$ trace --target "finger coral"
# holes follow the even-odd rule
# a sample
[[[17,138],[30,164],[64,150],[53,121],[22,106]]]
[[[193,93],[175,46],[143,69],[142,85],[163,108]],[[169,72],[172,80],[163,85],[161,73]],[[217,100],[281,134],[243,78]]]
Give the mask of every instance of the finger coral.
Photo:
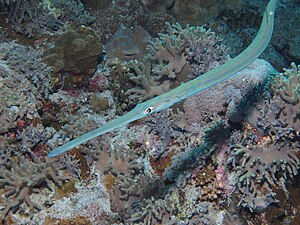
[[[37,5],[39,4],[39,0],[1,0],[0,3],[0,5],[7,5],[9,10],[8,18],[10,21],[17,22],[21,22],[25,19],[32,19],[37,13]]]

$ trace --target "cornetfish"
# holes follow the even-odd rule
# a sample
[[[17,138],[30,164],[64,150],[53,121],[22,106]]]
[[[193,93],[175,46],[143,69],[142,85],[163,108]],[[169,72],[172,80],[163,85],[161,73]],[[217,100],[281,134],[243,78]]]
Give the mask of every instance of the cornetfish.
[[[159,112],[167,108],[184,99],[227,79],[246,67],[262,54],[269,43],[273,32],[275,8],[278,0],[270,0],[265,10],[259,31],[251,44],[242,52],[237,56],[224,64],[213,69],[204,74],[184,83],[170,91],[146,101],[139,104],[132,110],[126,114],[117,118],[98,128],[70,141],[63,145],[55,149],[48,154],[48,157],[54,157],[71,149],[93,138],[108,132],[116,128],[154,113]]]

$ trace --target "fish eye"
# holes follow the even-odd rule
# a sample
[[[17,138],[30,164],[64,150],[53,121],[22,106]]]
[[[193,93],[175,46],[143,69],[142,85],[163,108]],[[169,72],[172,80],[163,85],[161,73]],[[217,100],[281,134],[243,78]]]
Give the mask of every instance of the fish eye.
[[[148,107],[144,110],[144,114],[149,114],[153,112],[154,111],[154,107]]]

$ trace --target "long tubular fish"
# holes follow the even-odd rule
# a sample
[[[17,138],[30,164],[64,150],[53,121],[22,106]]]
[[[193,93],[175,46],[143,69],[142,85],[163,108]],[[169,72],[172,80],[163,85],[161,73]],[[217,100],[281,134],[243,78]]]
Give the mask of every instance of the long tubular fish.
[[[126,114],[111,121],[106,124],[71,141],[55,149],[48,154],[48,157],[54,157],[71,149],[93,138],[108,132],[116,128],[149,115],[153,113],[161,111],[184,99],[227,79],[246,67],[262,54],[269,43],[273,32],[275,7],[278,0],[270,0],[265,10],[260,28],[257,35],[251,44],[241,53],[233,59],[218,67],[200,76],[177,87],[172,90],[154,98],[139,104],[132,110]]]

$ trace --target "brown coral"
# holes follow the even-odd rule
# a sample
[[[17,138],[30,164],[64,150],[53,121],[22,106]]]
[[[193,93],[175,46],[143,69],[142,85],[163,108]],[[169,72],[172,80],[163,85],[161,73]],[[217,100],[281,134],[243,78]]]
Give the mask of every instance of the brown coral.
[[[199,200],[202,201],[213,201],[217,200],[219,196],[222,192],[220,188],[218,186],[216,182],[216,174],[214,170],[214,166],[210,164],[209,164],[202,170],[197,172],[194,179],[195,185],[200,187],[200,191]]]
[[[44,56],[44,61],[52,67],[54,72],[58,72],[62,69],[68,70],[75,69],[80,71],[85,72],[90,68],[93,68],[96,64],[96,60],[99,54],[102,52],[103,48],[102,44],[100,42],[99,38],[96,34],[92,29],[88,27],[83,26],[73,30],[69,30],[61,35],[57,40],[54,47],[45,51]]]

